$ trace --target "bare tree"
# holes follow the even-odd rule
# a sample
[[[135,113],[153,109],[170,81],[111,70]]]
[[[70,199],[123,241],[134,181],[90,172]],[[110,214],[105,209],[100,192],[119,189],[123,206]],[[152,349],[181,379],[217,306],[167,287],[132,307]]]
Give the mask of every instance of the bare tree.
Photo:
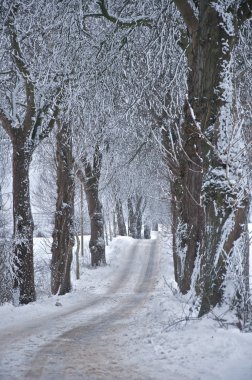
[[[237,39],[238,31],[245,19],[251,16],[251,1],[225,3],[200,1],[194,2],[198,13],[193,10],[189,1],[175,1],[174,2],[179,10],[187,28],[189,37],[186,50],[189,71],[187,84],[188,92],[184,108],[184,121],[182,125],[183,149],[179,162],[180,178],[179,187],[176,192],[176,205],[178,218],[177,229],[180,239],[175,256],[177,263],[177,279],[183,293],[189,290],[197,258],[201,263],[200,285],[202,292],[202,302],[199,315],[206,313],[223,299],[225,276],[230,257],[239,249],[243,258],[242,265],[246,264],[248,255],[247,220],[248,205],[246,175],[243,170],[243,180],[240,173],[246,162],[241,153],[243,149],[241,143],[242,137],[234,121],[233,112],[234,100],[232,68],[233,60],[233,50]],[[233,302],[239,304],[240,296],[238,290],[234,296]],[[234,158],[240,156],[239,162]],[[248,292],[248,288],[242,291]]]
[[[164,37],[163,30],[156,38],[160,52],[153,56],[153,65],[150,64],[150,53],[145,66],[145,56],[136,55],[142,64],[134,67],[139,76],[134,78],[137,84],[142,82],[142,88],[150,91],[145,98],[151,116],[154,110],[156,122],[161,130],[168,172],[171,180],[170,187],[172,195],[175,276],[182,293],[186,293],[193,287],[202,300],[199,316],[205,313],[223,300],[226,285],[232,271],[232,261],[240,255],[239,274],[236,279],[231,304],[240,307],[246,307],[244,302],[249,299],[245,267],[248,261],[248,243],[247,222],[248,206],[247,159],[245,153],[242,129],[234,114],[235,100],[233,68],[234,64],[234,50],[239,36],[239,32],[247,19],[251,18],[251,0],[236,2],[174,0],[175,8],[170,1],[165,9],[161,9],[158,25],[160,21],[167,25],[174,25],[173,29],[168,30],[169,42]],[[177,109],[173,88],[177,83],[178,71],[174,64],[174,57],[169,56],[167,46],[170,41],[181,48],[181,60],[178,56],[177,63],[186,61],[187,71],[187,82],[184,94],[184,110]],[[120,27],[131,28],[134,22],[131,8],[130,14],[132,23],[120,16],[127,11],[115,3],[107,9],[104,2],[99,2],[101,12],[106,19]],[[148,87],[146,73],[154,75],[156,67],[157,78],[150,81],[152,88]],[[168,61],[173,69],[170,76],[167,69]],[[150,24],[156,23],[155,18],[148,17]],[[172,115],[171,110],[178,112],[175,119]],[[130,54],[132,64],[134,65],[134,54]],[[181,29],[183,21],[185,28],[184,33]],[[164,79],[168,80],[164,91]],[[145,9],[143,2],[138,6]],[[130,39],[126,38],[126,46]],[[135,22],[134,31],[137,35]],[[149,118],[146,111],[145,119]],[[181,27],[176,27],[172,21]],[[114,14],[109,13],[112,8]],[[126,76],[128,72],[125,64]]]
[[[58,122],[57,145],[56,157],[57,163],[57,194],[55,218],[55,222],[53,235],[51,269],[51,290],[53,294],[63,295],[71,290],[71,282],[70,273],[72,258],[72,251],[74,244],[74,238],[75,234],[74,229],[74,162],[72,154],[72,136],[70,124],[68,122]]]
[[[82,158],[82,164],[78,166],[77,171],[77,175],[80,180],[83,184],[86,195],[91,226],[91,236],[89,244],[91,255],[91,265],[94,266],[105,265],[106,263],[105,249],[104,232],[104,223],[102,210],[102,206],[101,202],[99,198],[99,183],[101,171],[102,159],[102,155],[99,144],[97,142],[93,155],[93,162],[88,161],[84,155]]]
[[[118,228],[118,232],[120,236],[126,236],[127,234],[127,233],[124,216],[123,211],[122,203],[120,199],[116,202],[116,212]]]
[[[33,222],[30,203],[29,169],[33,153],[36,147],[47,135],[53,127],[56,114],[56,109],[52,103],[50,108],[49,104],[41,106],[36,102],[36,96],[37,88],[33,79],[21,46],[21,39],[17,25],[16,18],[22,17],[23,8],[21,3],[16,2],[8,10],[3,26],[5,31],[3,38],[8,54],[6,54],[8,61],[3,63],[10,66],[10,71],[6,75],[7,81],[11,84],[12,98],[11,106],[7,108],[4,102],[1,104],[0,113],[0,120],[1,124],[9,136],[12,143],[13,156],[12,161],[13,185],[13,221],[14,225],[13,238],[15,278],[14,288],[17,290],[20,303],[27,303],[35,300],[34,272],[33,267]],[[8,104],[8,92],[5,98]]]

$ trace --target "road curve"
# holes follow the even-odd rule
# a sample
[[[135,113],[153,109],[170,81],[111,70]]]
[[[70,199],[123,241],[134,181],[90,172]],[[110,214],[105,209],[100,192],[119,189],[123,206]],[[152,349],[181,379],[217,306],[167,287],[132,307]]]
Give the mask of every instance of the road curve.
[[[154,240],[136,240],[127,253],[123,269],[119,272],[105,294],[96,295],[93,299],[78,305],[67,312],[62,312],[61,316],[56,320],[49,317],[32,325],[32,329],[16,329],[13,333],[7,332],[0,334],[1,348],[0,380],[14,379],[71,380],[83,379],[87,380],[126,379],[148,379],[142,376],[137,369],[131,368],[122,358],[123,354],[118,352],[119,347],[118,343],[122,334],[127,334],[128,329],[133,328],[130,318],[142,307],[154,287],[158,271],[159,255],[158,242]],[[16,350],[23,350],[23,354],[19,353],[14,359]]]

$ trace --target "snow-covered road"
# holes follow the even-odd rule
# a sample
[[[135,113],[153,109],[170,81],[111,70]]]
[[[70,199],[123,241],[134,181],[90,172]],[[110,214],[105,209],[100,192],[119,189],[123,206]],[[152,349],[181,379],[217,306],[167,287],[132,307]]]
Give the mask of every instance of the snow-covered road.
[[[135,379],[146,378],[125,363],[121,363],[122,352],[118,357],[118,350],[123,350],[119,343],[121,333],[127,334],[127,330],[131,328],[129,319],[146,301],[147,297],[153,289],[157,274],[159,258],[159,253],[156,240],[145,240],[141,241],[135,241],[124,252],[122,263],[112,277],[105,292],[87,297],[83,296],[83,301],[65,308],[60,308],[59,312],[40,316],[36,318],[27,316],[22,323],[12,324],[8,329],[0,328],[0,352],[1,360],[0,375],[1,379],[89,379]]]
[[[21,307],[15,307],[10,304],[0,307],[0,380],[34,380],[38,379],[49,380],[117,380],[252,380],[251,352],[252,348],[252,334],[241,333],[235,325],[228,323],[230,315],[229,310],[218,309],[201,319],[186,319],[193,316],[191,309],[192,302],[191,295],[183,296],[178,292],[174,281],[171,246],[171,236],[159,234],[158,239],[144,240],[137,240],[127,237],[116,237],[107,249],[108,265],[94,270],[83,264],[81,268],[81,280],[74,281],[74,264],[72,273],[73,281],[73,292],[61,297],[53,296],[48,297],[48,271],[50,259],[50,245],[43,251],[42,239],[35,241],[36,282],[39,296],[37,302]]]

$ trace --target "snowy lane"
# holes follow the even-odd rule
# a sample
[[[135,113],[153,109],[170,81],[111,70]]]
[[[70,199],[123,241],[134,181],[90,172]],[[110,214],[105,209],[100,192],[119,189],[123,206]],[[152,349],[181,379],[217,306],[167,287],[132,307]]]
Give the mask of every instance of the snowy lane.
[[[96,305],[103,304],[105,300],[113,294],[120,291],[120,290],[125,292],[128,288],[127,279],[128,274],[134,264],[135,251],[138,243],[136,242],[129,250],[125,252],[126,254],[122,259],[122,264],[109,282],[101,289],[101,294],[97,293],[91,294],[84,294],[84,298],[80,299],[72,305],[64,305],[63,309],[59,308],[55,308],[48,313],[47,306],[43,314],[43,310],[39,310],[39,314],[35,318],[33,313],[31,318],[28,310],[26,317],[22,314],[22,319],[20,322],[19,317],[9,321],[9,324],[0,325],[0,335],[1,341],[0,350],[0,354],[4,353],[6,349],[5,346],[15,345],[17,341],[23,338],[27,338],[41,332],[42,326],[46,325],[48,330],[50,327],[55,328],[58,323],[61,329],[63,329],[61,322],[67,324],[68,321],[68,317],[72,318],[73,314],[80,312]],[[28,308],[25,306],[20,309],[14,308],[14,311],[17,315],[19,311],[23,312],[23,308]],[[54,322],[57,318],[57,323]],[[32,303],[28,307],[33,305]],[[106,285],[108,289],[106,290]]]
[[[127,321],[128,317],[143,305],[147,295],[153,287],[157,265],[157,257],[154,253],[155,247],[155,241],[150,241],[147,243],[137,244],[134,250],[134,254],[135,258],[130,260],[122,275],[122,282],[119,287],[119,277],[112,287],[112,296],[115,297],[115,290],[124,291],[125,287],[127,290],[124,297],[120,294],[116,306],[101,315],[94,315],[91,321],[68,331],[38,352],[36,357],[31,365],[31,369],[24,378],[31,379],[37,378],[44,379],[124,379],[128,378],[133,379],[138,379],[145,378],[131,368],[127,367],[127,363],[121,363],[117,355],[117,346],[119,346],[119,335],[123,330],[126,334],[129,327]],[[132,287],[135,283],[134,291],[131,295],[126,287]],[[142,260],[139,262],[140,256]]]
[[[1,357],[0,374],[1,379],[104,379],[122,379],[129,378],[129,372],[131,379],[142,379],[141,375],[137,371],[127,367],[127,362],[121,362],[117,355],[117,349],[119,336],[122,332],[127,335],[127,329],[131,327],[126,319],[142,306],[153,288],[156,277],[159,259],[157,243],[154,239],[147,241],[135,241],[122,258],[122,264],[118,270],[113,276],[106,292],[88,298],[80,305],[71,306],[69,310],[57,310],[52,314],[33,320],[27,319],[22,325],[12,326],[11,331],[0,330],[1,347],[0,352]]]
[[[28,379],[57,380],[61,379],[70,380],[115,380],[252,380],[251,354],[252,334],[241,333],[234,325],[220,325],[215,315],[234,319],[233,314],[227,314],[228,310],[216,308],[215,312],[201,319],[186,320],[187,315],[192,317],[190,296],[182,296],[176,289],[171,248],[173,239],[168,235],[157,234],[157,240],[137,240],[127,237],[116,237],[108,248],[107,254],[108,266],[92,270],[83,264],[81,268],[81,280],[74,281],[74,264],[72,269],[73,283],[73,291],[65,296],[39,297],[37,302],[18,308],[8,304],[0,307],[0,380],[17,380]],[[37,261],[40,265],[42,259],[45,264],[45,268],[49,268],[50,257],[47,252],[41,252],[37,249]],[[61,306],[55,306],[60,302]]]

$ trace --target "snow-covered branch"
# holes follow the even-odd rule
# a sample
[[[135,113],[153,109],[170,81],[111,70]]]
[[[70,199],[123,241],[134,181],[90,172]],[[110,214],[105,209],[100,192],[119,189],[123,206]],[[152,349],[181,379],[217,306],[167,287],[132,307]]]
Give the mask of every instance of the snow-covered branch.
[[[102,13],[102,14],[106,19],[120,27],[125,28],[129,28],[139,26],[146,26],[150,27],[153,21],[153,20],[149,18],[144,16],[136,18],[132,19],[134,20],[129,20],[121,19],[117,17],[110,14],[105,4],[105,0],[98,0],[98,4]]]
[[[23,78],[25,84],[26,96],[26,111],[23,124],[24,128],[27,132],[31,129],[32,124],[32,120],[35,116],[36,112],[35,97],[35,93],[34,84],[31,79],[29,71],[24,59],[18,39],[17,34],[14,27],[14,20],[15,16],[14,7],[13,13],[8,22],[8,27],[10,34],[11,44],[13,51],[12,55],[16,66],[19,72]]]

